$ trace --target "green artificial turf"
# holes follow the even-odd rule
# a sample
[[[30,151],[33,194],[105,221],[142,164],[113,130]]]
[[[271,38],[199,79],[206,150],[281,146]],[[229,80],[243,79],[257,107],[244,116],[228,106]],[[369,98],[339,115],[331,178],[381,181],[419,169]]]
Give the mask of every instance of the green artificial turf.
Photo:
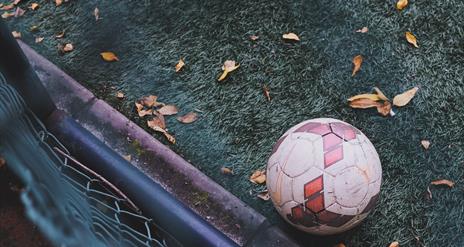
[[[202,112],[200,120],[190,125],[179,124],[174,118],[168,118],[168,129],[176,136],[177,144],[171,147],[220,184],[264,215],[291,231],[274,210],[271,203],[256,199],[256,193],[265,187],[250,184],[248,177],[254,170],[264,168],[273,144],[285,130],[306,119],[321,117],[333,117],[350,123],[362,130],[371,140],[379,153],[383,168],[383,182],[380,200],[375,210],[361,226],[341,236],[318,238],[292,231],[302,242],[324,246],[342,241],[348,246],[386,246],[393,241],[399,241],[402,246],[464,246],[464,177],[464,132],[462,128],[464,117],[464,64],[464,2],[460,0],[412,0],[404,11],[397,11],[393,0],[343,0],[271,1],[267,0],[207,1],[186,0],[146,1],[113,0],[109,1],[71,1],[56,8],[51,1],[39,0],[40,8],[8,21],[11,28],[22,32],[24,41],[133,120],[143,126],[146,122],[136,115],[132,103],[142,95],[156,94],[161,102],[177,104],[182,114],[197,109]],[[385,118],[378,115],[375,110],[354,110],[347,106],[346,99],[352,95],[370,91],[376,85],[391,97],[414,86],[420,87],[418,94],[408,106],[395,110],[397,116]],[[242,66],[221,83],[217,82],[223,62],[228,59],[236,60]],[[430,180],[446,178],[457,182],[454,188],[432,187],[432,200],[426,199],[426,190]],[[352,58],[359,53],[364,57],[364,64],[356,76],[351,76]],[[115,52],[121,61],[107,64],[100,59],[99,53],[108,50]],[[404,40],[405,31],[414,32],[420,47],[416,49]],[[302,42],[283,42],[281,35],[286,32],[296,32]],[[59,53],[57,46],[72,41],[76,50],[64,55]],[[175,73],[173,67],[182,56],[187,64],[181,73]],[[262,92],[263,83],[270,87],[272,102],[267,102]],[[226,176],[219,172],[222,166],[231,167],[236,175]],[[426,152],[420,145],[421,139],[429,139],[433,145]],[[119,89],[127,95],[122,102],[113,97]],[[101,21],[95,22],[93,11],[97,5],[100,10]],[[67,35],[61,41],[53,36],[64,29]],[[40,44],[34,43],[34,36],[42,36],[46,39]],[[40,30],[34,33],[27,30],[33,25],[38,25]],[[370,28],[368,33],[355,33],[364,26]],[[259,35],[258,41],[251,41],[249,35]],[[163,137],[154,133],[156,137],[166,143]],[[31,1],[22,1],[21,8]]]

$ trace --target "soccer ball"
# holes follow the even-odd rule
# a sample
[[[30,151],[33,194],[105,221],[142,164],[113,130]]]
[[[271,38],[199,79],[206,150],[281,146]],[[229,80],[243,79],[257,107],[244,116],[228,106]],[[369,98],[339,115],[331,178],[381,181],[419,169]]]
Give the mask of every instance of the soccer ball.
[[[374,207],[379,196],[382,177],[381,164],[377,153],[373,145],[363,133],[349,124],[335,119],[321,118],[302,122],[288,130],[276,143],[267,164],[267,188],[276,209],[285,220],[300,230],[319,235],[327,235],[341,233],[354,227],[362,221]]]

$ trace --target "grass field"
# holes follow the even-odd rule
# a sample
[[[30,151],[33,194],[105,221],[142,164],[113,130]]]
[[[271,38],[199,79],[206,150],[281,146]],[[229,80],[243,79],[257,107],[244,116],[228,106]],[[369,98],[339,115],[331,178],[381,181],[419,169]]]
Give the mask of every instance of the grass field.
[[[285,130],[306,119],[321,117],[333,117],[350,123],[362,130],[373,142],[381,158],[384,175],[380,201],[375,210],[361,226],[346,234],[329,238],[316,238],[293,231],[300,240],[329,246],[342,240],[347,246],[386,246],[393,241],[399,241],[402,246],[464,246],[464,230],[464,129],[464,98],[464,2],[459,0],[413,1],[401,12],[395,10],[395,1],[385,0],[231,1],[174,1],[127,1],[71,1],[56,8],[51,1],[39,0],[40,8],[34,11],[28,10],[23,17],[8,19],[9,27],[22,33],[23,40],[134,121],[145,127],[145,120],[140,119],[135,112],[133,102],[143,95],[156,94],[162,102],[176,104],[183,114],[196,109],[201,111],[200,120],[190,125],[179,124],[174,118],[167,118],[168,129],[176,136],[177,144],[171,147],[231,192],[273,221],[289,229],[273,209],[272,203],[256,199],[256,193],[265,188],[251,184],[247,178],[256,169],[264,168],[273,144]],[[381,118],[374,110],[354,110],[347,106],[346,99],[355,94],[371,91],[376,85],[391,97],[414,86],[421,88],[409,106],[396,110],[396,117]],[[241,65],[225,82],[217,83],[223,61],[228,59],[236,60]],[[433,198],[428,200],[425,193],[431,180],[445,178],[457,182],[454,188],[432,187]],[[351,77],[352,57],[363,54],[364,62],[357,76]],[[108,50],[115,52],[121,61],[107,64],[99,58],[99,53]],[[420,48],[415,48],[406,42],[403,34],[407,31],[415,33]],[[301,42],[283,42],[281,35],[287,32],[296,32]],[[74,51],[63,55],[58,52],[58,46],[69,42],[74,45]],[[187,64],[181,73],[175,73],[173,67],[181,56]],[[231,167],[236,175],[227,177],[219,172],[222,166]],[[262,92],[263,83],[269,86],[272,99],[269,103]],[[429,150],[424,150],[419,143],[426,138],[432,143]],[[122,101],[115,98],[116,91],[123,91],[127,97]],[[92,12],[98,5],[101,19],[96,22]],[[67,33],[62,40],[53,37],[63,30]],[[46,37],[42,43],[33,43],[36,36]],[[370,30],[366,33],[354,32],[365,26]],[[31,1],[23,1],[20,5],[24,10]],[[249,35],[259,35],[259,40],[251,41]],[[35,32],[28,31],[34,24],[40,28]],[[154,133],[157,138],[167,143],[162,136]]]

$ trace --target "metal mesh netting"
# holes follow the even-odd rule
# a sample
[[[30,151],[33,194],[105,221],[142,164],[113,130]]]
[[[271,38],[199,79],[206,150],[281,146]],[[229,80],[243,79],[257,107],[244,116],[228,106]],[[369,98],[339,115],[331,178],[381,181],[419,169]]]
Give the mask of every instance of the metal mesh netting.
[[[0,81],[0,155],[6,159],[9,167],[24,182],[25,188],[21,195],[28,216],[56,246],[180,246],[180,244],[151,220],[143,216],[132,202],[115,187],[103,178],[72,158],[64,146],[52,135],[45,128],[41,123],[27,107],[16,91],[1,76]]]

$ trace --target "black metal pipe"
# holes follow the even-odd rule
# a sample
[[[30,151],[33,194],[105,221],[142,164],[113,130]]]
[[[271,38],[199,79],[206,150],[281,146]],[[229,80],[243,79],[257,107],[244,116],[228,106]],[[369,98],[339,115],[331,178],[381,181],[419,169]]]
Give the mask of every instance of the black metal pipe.
[[[30,65],[26,57],[23,53],[16,40],[12,35],[5,22],[0,19],[0,71],[5,77],[6,81],[18,91],[29,107],[41,120],[45,120],[56,108],[54,104],[40,80]]]
[[[90,168],[106,178],[113,184],[127,194],[130,198],[143,212],[146,216],[150,217],[181,243],[186,246],[204,247],[209,246],[238,246],[234,242],[203,219],[167,192],[157,183],[152,180],[110,148],[98,140],[98,139],[68,116],[57,110],[51,115],[46,124],[50,132],[54,134],[71,152],[76,158]]]

